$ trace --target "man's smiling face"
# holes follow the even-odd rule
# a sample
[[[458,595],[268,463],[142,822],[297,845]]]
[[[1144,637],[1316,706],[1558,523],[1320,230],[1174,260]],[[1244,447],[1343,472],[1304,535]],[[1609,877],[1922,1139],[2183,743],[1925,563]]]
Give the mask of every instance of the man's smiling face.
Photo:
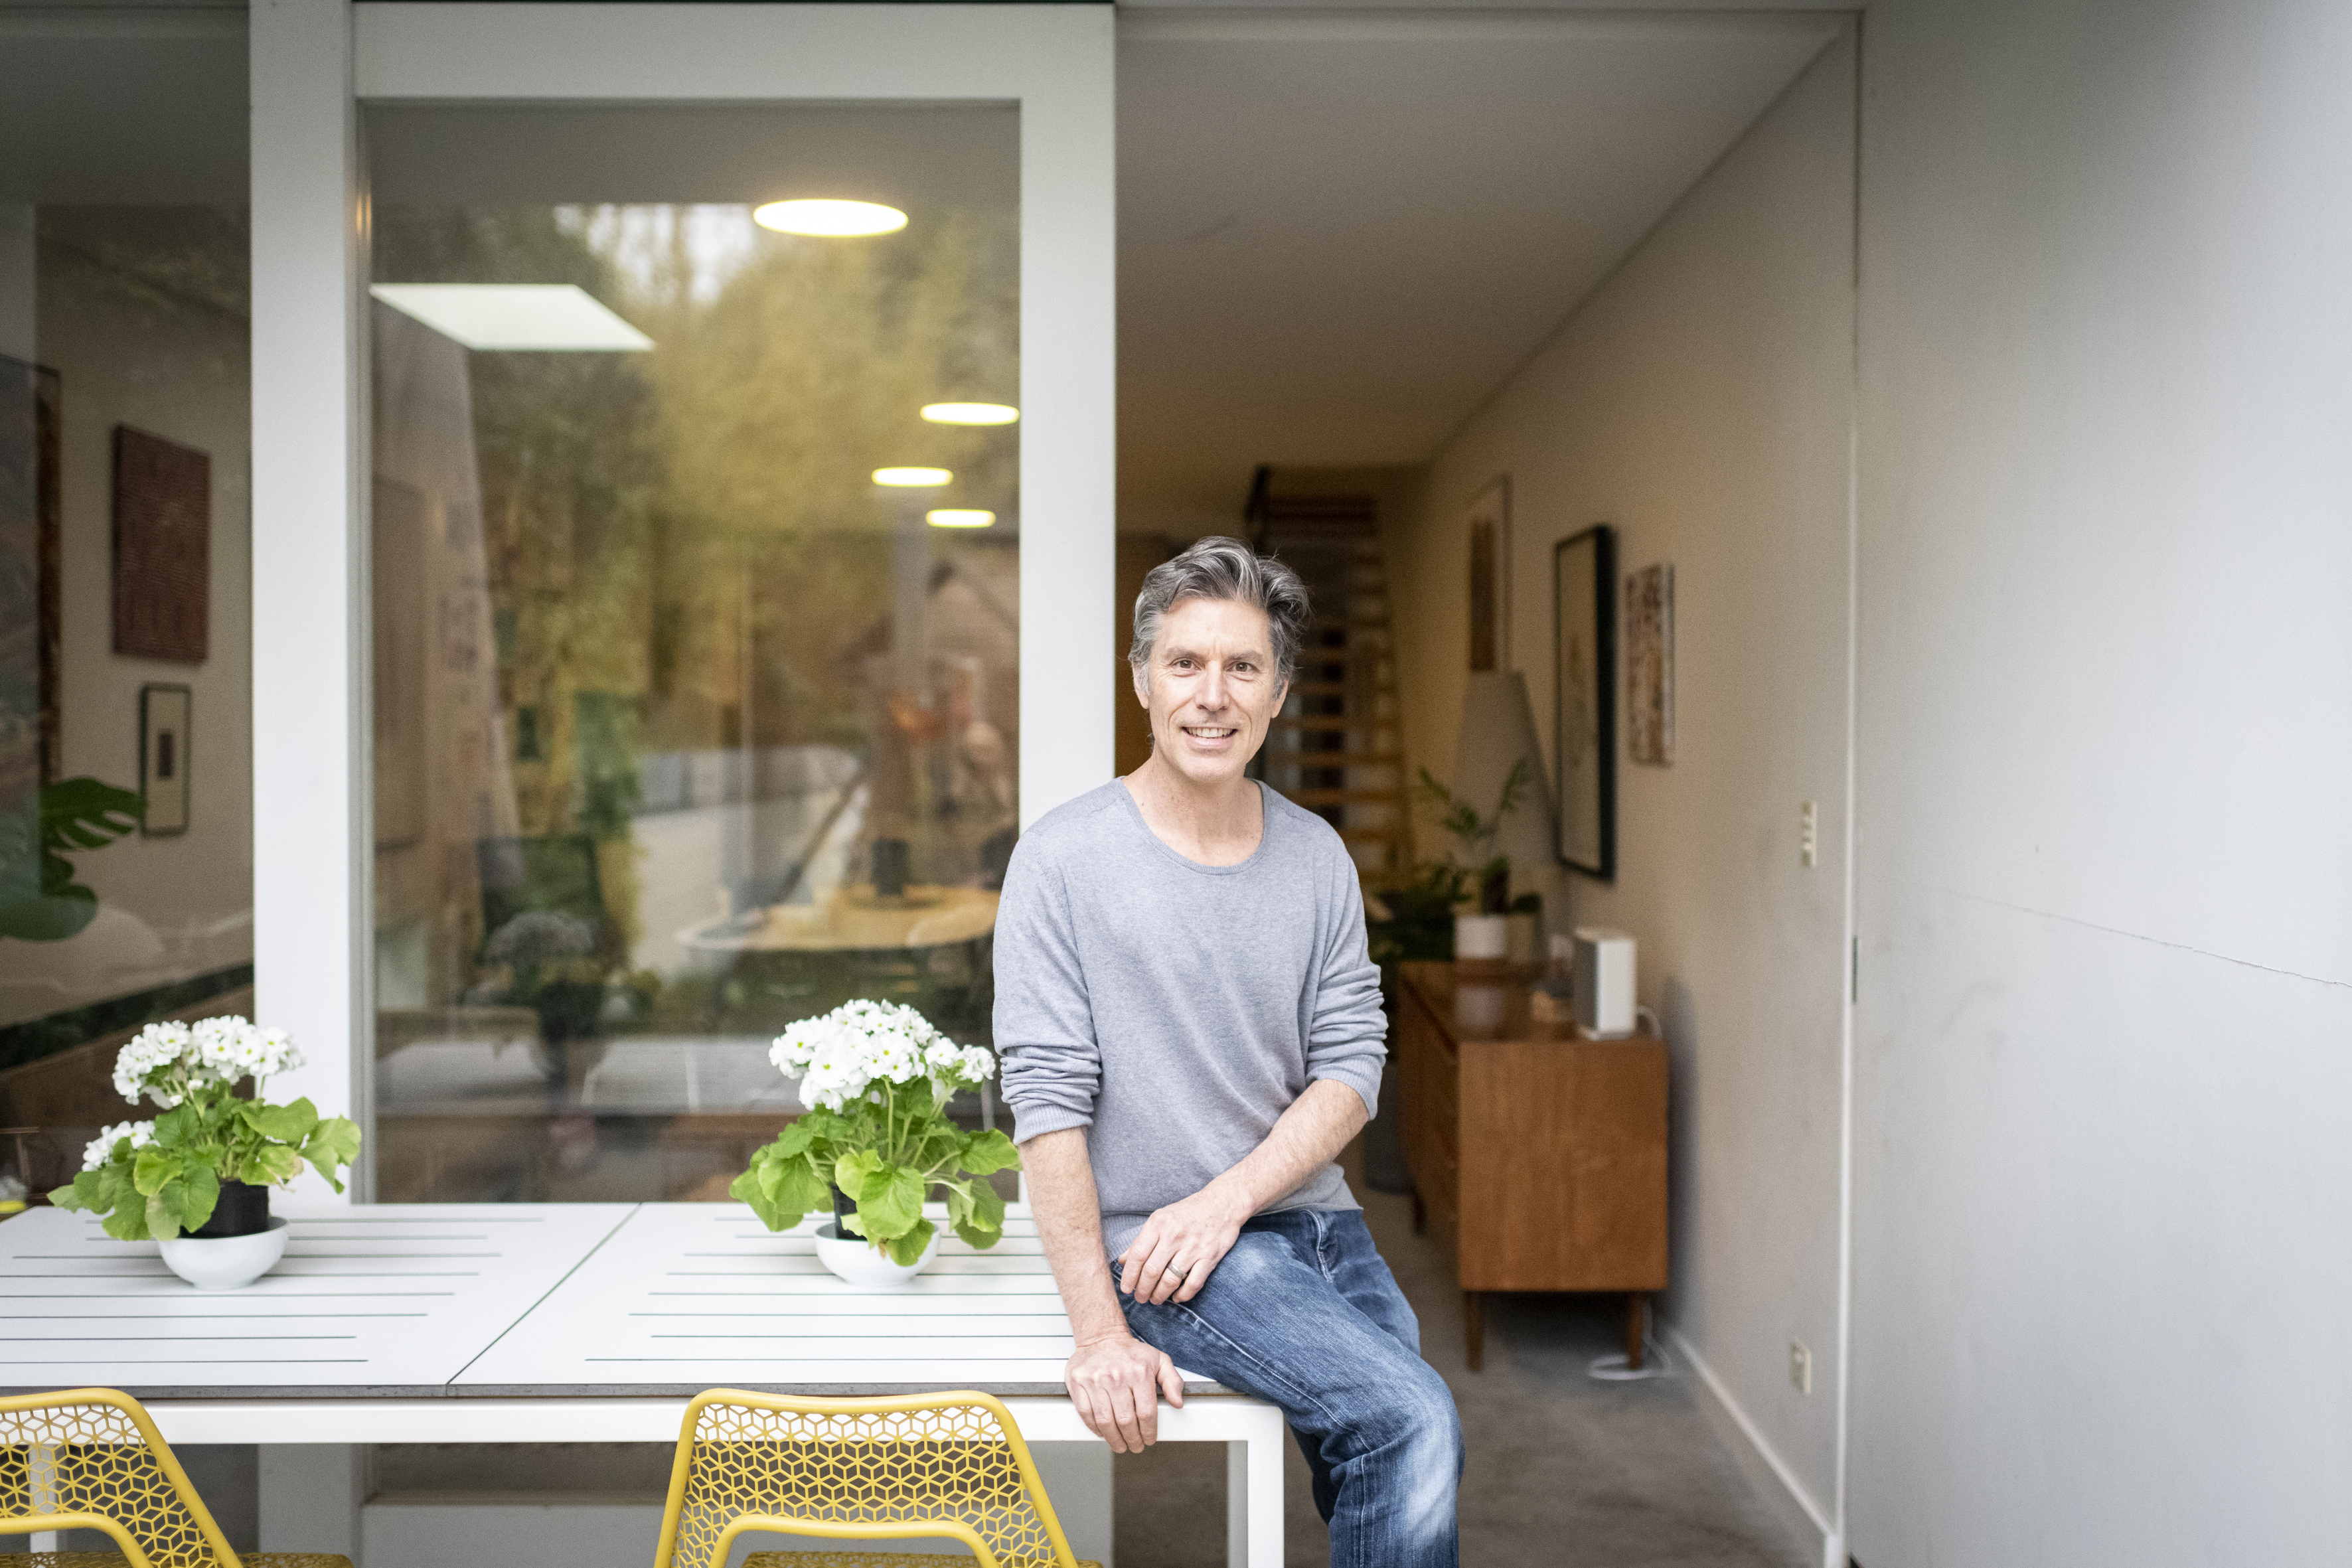
[[[1264,741],[1270,720],[1279,710],[1286,690],[1274,660],[1271,631],[1265,613],[1253,605],[1223,599],[1187,598],[1170,607],[1163,616],[1147,666],[1135,675],[1136,694],[1150,711],[1156,755],[1196,785],[1213,787],[1238,777]]]

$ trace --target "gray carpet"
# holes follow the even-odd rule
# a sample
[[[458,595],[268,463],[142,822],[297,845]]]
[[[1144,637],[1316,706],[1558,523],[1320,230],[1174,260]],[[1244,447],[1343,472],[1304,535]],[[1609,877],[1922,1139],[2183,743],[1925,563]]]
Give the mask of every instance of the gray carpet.
[[[1410,1232],[1410,1200],[1371,1193],[1357,1182],[1374,1236],[1422,1321],[1424,1352],[1453,1388],[1464,1419],[1468,1458],[1460,1504],[1463,1563],[1470,1568],[1811,1568],[1820,1548],[1790,1534],[1779,1515],[1755,1490],[1697,1405],[1704,1392],[1681,1372],[1644,1383],[1604,1384],[1586,1375],[1592,1358],[1622,1348],[1621,1299],[1551,1296],[1498,1297],[1490,1315],[1484,1372],[1470,1373],[1465,1361],[1460,1308],[1449,1261],[1434,1244]],[[1115,1460],[1117,1568],[1193,1568],[1223,1561],[1223,1452],[1213,1445],[1170,1444]],[[1328,1535],[1311,1503],[1306,1464],[1294,1449],[1287,1457],[1286,1558],[1295,1568],[1312,1568],[1328,1561]]]

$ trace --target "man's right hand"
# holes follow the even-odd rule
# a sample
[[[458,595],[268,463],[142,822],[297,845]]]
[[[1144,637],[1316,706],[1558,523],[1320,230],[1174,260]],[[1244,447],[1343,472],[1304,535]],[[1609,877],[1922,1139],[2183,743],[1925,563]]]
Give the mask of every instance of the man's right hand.
[[[1182,1407],[1183,1386],[1170,1356],[1124,1332],[1080,1345],[1066,1365],[1065,1384],[1082,1420],[1116,1452],[1139,1452],[1157,1440],[1157,1400],[1163,1392],[1171,1406]]]

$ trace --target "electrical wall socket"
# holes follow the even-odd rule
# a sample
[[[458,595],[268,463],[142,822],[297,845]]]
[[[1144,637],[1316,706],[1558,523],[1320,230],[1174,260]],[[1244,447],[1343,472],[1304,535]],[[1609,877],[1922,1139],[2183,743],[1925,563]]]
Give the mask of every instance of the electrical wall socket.
[[[1809,1396],[1812,1391],[1812,1367],[1811,1353],[1807,1346],[1801,1342],[1791,1341],[1789,1347],[1790,1381],[1800,1393]]]
[[[1818,816],[1817,803],[1811,800],[1801,801],[1801,831],[1800,852],[1801,865],[1808,869],[1818,866]]]

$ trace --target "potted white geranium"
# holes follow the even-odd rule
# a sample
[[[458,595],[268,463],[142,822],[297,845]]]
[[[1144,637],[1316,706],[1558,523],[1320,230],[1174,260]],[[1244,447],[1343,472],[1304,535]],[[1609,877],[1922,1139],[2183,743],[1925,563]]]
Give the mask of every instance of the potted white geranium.
[[[97,1212],[108,1235],[126,1241],[155,1239],[168,1268],[202,1289],[229,1289],[249,1283],[276,1264],[286,1247],[285,1222],[269,1217],[268,1189],[290,1183],[307,1163],[340,1192],[340,1173],[355,1157],[362,1139],[357,1125],[341,1117],[321,1117],[307,1097],[278,1106],[261,1099],[261,1085],[269,1077],[302,1064],[301,1051],[283,1031],[260,1028],[240,1016],[149,1026],[121,1049],[114,1069],[114,1087],[132,1104],[150,1100],[163,1114],[106,1128],[85,1150],[84,1169],[72,1184],[49,1194],[56,1207]],[[255,1081],[251,1098],[235,1092],[248,1078]]]
[[[920,1210],[934,1186],[943,1191],[950,1226],[969,1245],[985,1249],[1002,1237],[1004,1203],[985,1177],[1019,1164],[1015,1147],[1002,1131],[966,1132],[947,1118],[945,1106],[959,1089],[975,1088],[994,1071],[994,1058],[983,1048],[959,1047],[911,1007],[859,1000],[790,1026],[771,1047],[772,1061],[800,1082],[799,1096],[808,1110],[754,1158],[730,1190],[774,1231],[787,1230],[831,1202],[835,1220],[818,1229],[818,1252],[826,1267],[855,1284],[908,1283],[933,1256],[938,1230]]]

